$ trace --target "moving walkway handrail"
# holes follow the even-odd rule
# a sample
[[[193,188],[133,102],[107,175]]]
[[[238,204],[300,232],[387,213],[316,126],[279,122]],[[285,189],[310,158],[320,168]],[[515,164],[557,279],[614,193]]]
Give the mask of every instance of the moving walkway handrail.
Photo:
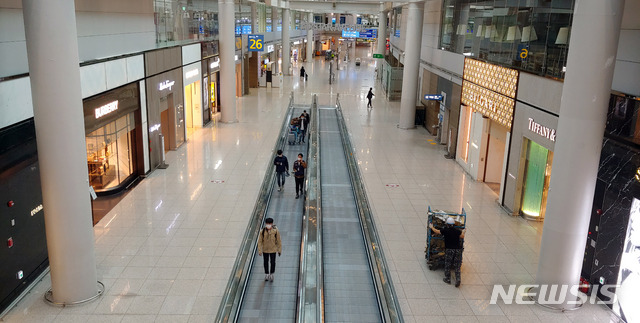
[[[275,167],[272,162],[277,154],[277,150],[285,145],[287,138],[289,119],[293,106],[294,95],[292,90],[290,95],[289,104],[282,125],[280,135],[275,144],[271,158],[267,161],[268,165],[264,179],[249,222],[243,238],[243,242],[239,250],[216,317],[215,322],[236,322],[239,315],[243,297],[247,287],[249,278],[255,255],[257,244],[257,239],[269,205],[275,176]]]
[[[353,148],[342,112],[338,93],[336,101],[336,113],[346,159],[353,191],[355,198],[361,226],[367,249],[367,255],[371,270],[382,318],[384,322],[404,322],[398,300],[392,282],[388,266],[386,262],[371,210],[368,201],[363,181],[354,154],[355,152]]]
[[[303,221],[300,264],[299,269],[297,316],[295,320],[299,323],[316,322],[324,322],[323,282],[322,263],[322,236],[319,231],[319,226],[321,222],[321,200],[320,169],[319,165],[320,159],[319,113],[317,107],[317,95],[312,96],[311,115],[312,121],[309,130],[310,137],[307,155],[307,175],[305,209],[305,215]]]

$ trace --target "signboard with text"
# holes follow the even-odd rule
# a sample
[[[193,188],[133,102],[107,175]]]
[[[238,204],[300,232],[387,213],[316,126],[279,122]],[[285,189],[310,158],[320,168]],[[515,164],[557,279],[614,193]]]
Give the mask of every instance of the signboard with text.
[[[263,35],[252,34],[248,35],[248,51],[251,52],[256,52],[263,51],[264,41],[264,35]]]

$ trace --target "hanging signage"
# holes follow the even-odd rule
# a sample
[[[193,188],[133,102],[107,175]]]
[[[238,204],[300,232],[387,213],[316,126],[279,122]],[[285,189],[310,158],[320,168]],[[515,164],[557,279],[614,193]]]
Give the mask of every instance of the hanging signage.
[[[540,124],[535,122],[533,118],[528,118],[528,128],[530,131],[535,133],[553,142],[555,142],[556,136],[556,130],[554,129],[543,126]]]
[[[462,98],[461,102],[506,127],[510,129],[512,125],[515,100],[519,71],[468,58],[465,58],[463,74],[463,81]]]
[[[159,90],[161,91],[165,89],[173,90],[172,89],[172,87],[175,83],[175,81],[171,81],[167,80],[162,82],[159,84]]]
[[[335,20],[333,24],[313,23],[307,22],[303,22],[299,25],[301,30],[308,30],[331,31],[343,31],[341,30],[350,31],[357,31],[359,32],[365,30],[364,26],[356,24],[335,24]]]
[[[442,95],[432,94],[426,94],[425,96],[424,94],[424,99],[427,100],[442,101],[443,97]]]
[[[118,100],[111,102],[100,107],[95,109],[95,118],[98,119],[104,116],[117,110],[118,108]]]
[[[263,50],[264,42],[264,35],[251,34],[253,35],[248,35],[248,51],[251,52],[259,52]]]
[[[360,37],[360,33],[357,31],[347,31],[343,30],[342,33],[342,37],[345,38],[356,38]]]
[[[373,39],[377,38],[377,29],[368,29],[364,31],[361,31],[359,34],[359,38],[368,39]]]
[[[219,59],[216,60],[210,64],[210,68],[213,69],[218,68],[219,66]]]

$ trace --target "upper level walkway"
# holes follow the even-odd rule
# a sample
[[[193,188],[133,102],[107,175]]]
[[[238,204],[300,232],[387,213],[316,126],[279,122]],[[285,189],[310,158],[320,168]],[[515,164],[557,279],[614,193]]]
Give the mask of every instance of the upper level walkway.
[[[328,85],[328,65],[321,57],[312,62],[304,64],[310,79],[305,83],[296,76],[286,77],[283,88],[251,89],[251,94],[237,99],[239,124],[214,124],[194,132],[185,145],[167,155],[168,169],[155,171],[135,188],[106,216],[94,227],[99,279],[105,284],[106,293],[100,300],[80,307],[60,308],[46,305],[42,296],[50,286],[50,278],[46,278],[2,320],[13,322],[210,322],[214,319],[266,169],[288,104],[290,91],[295,91],[296,102],[311,102],[311,93],[318,93],[318,105],[329,105],[340,92],[340,98],[385,253],[406,322],[610,322],[609,313],[597,305],[587,305],[581,310],[569,313],[555,313],[534,305],[488,304],[494,284],[521,284],[534,282],[542,226],[507,214],[497,205],[495,192],[482,183],[473,182],[455,161],[445,159],[443,148],[435,144],[425,129],[398,130],[399,102],[385,102],[379,85],[374,82],[374,61],[366,57],[359,68],[352,63],[337,73],[337,81]],[[427,205],[440,209],[458,210],[464,206],[468,217],[461,287],[457,288],[442,282],[443,271],[429,271],[424,260]],[[370,86],[374,88],[373,110],[367,112],[365,95]],[[358,48],[359,56],[364,57],[366,49]]]

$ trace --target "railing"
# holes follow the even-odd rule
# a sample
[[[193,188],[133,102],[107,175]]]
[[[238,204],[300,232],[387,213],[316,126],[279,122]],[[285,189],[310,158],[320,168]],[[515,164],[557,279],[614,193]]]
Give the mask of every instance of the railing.
[[[305,215],[303,221],[300,264],[299,270],[297,316],[296,322],[300,323],[313,322],[324,322],[322,256],[322,236],[319,231],[319,226],[321,222],[321,200],[320,169],[319,165],[320,159],[319,113],[317,107],[317,95],[313,95],[310,114],[312,119],[309,130],[310,137],[307,155],[307,179],[306,188]]]
[[[288,108],[281,129],[280,136],[277,140],[271,158],[267,161],[269,165],[266,172],[251,218],[247,226],[243,241],[235,261],[231,276],[226,288],[216,317],[215,322],[236,322],[239,314],[241,305],[248,283],[249,278],[255,255],[259,232],[262,226],[270,201],[275,173],[273,161],[276,156],[276,151],[286,143],[287,131],[294,98],[292,90],[290,97]]]
[[[358,168],[353,148],[342,112],[339,98],[339,94],[336,100],[336,113],[346,159],[361,225],[362,231],[366,242],[367,254],[375,287],[378,304],[380,308],[381,316],[384,322],[404,322],[401,311],[395,291],[393,287],[389,271],[380,242],[379,236],[376,229],[372,213],[367,199],[366,192],[361,175]]]

